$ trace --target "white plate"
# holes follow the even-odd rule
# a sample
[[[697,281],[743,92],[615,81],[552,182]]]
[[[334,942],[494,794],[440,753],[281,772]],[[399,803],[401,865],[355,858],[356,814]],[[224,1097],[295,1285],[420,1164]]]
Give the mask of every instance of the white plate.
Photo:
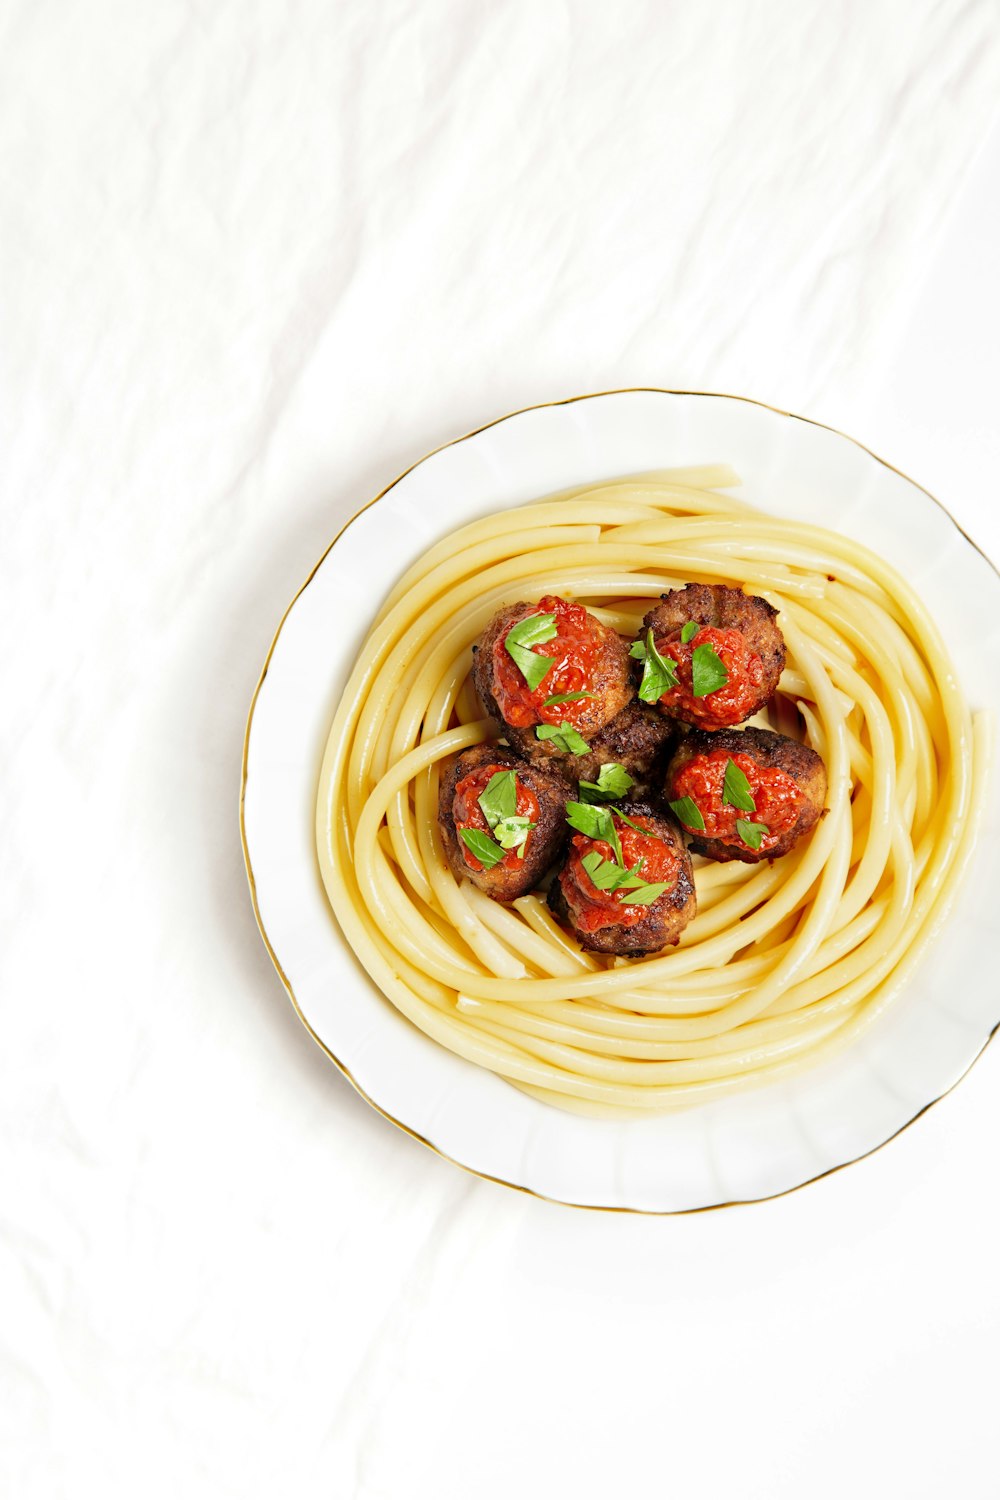
[[[472,1172],[566,1203],[650,1212],[677,1212],[778,1195],[855,1160],[887,1141],[956,1083],[982,1050],[1000,1020],[995,894],[1000,885],[1000,807],[995,784],[973,871],[953,916],[912,985],[853,1048],[795,1078],[652,1119],[612,1122],[578,1117],[541,1104],[431,1042],[402,1018],[367,978],[344,942],[324,896],[314,851],[313,816],[319,763],[332,713],[377,603],[402,571],[437,538],[479,516],[568,486],[658,467],[728,461],[741,473],[745,498],[777,514],[831,526],[874,547],[915,582],[946,633],[972,705],[1000,711],[1000,576],[931,496],[868,451],[835,431],[740,397],[638,389],[600,394],[520,411],[425,457],[354,518],[336,539],[290,607],[275,637],[251,706],[244,752],[241,822],[248,873],[261,932],[296,1010],[312,1035],[365,1098],[396,1124]]]

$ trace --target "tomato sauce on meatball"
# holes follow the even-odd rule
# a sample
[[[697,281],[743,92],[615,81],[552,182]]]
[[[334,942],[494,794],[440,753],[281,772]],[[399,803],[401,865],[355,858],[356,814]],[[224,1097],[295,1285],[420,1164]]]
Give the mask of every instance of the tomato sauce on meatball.
[[[543,768],[528,765],[502,745],[480,744],[456,756],[444,769],[439,790],[438,825],[446,856],[455,875],[469,880],[493,899],[507,903],[535,888],[564,848],[566,837],[565,810],[569,789],[565,781]],[[513,773],[513,787],[508,779],[503,809],[491,803],[488,793],[492,780],[504,773]],[[507,815],[498,822],[500,811]],[[488,817],[484,801],[493,818]]]
[[[633,927],[650,914],[649,907],[643,904],[630,904],[628,890],[613,892],[600,889],[592,880],[583,863],[584,858],[595,851],[606,861],[615,863],[615,853],[609,843],[578,833],[571,838],[567,863],[560,878],[567,903],[573,913],[573,924],[579,932],[591,933],[611,926]],[[656,823],[649,817],[637,822],[638,828],[620,823],[618,831],[625,868],[641,868],[641,879],[650,884],[665,884],[669,892],[675,886],[682,866],[682,855],[675,845],[656,836]]]
[[[617,635],[582,606],[554,595],[545,595],[535,604],[524,602],[506,606],[491,621],[477,644],[473,674],[477,691],[487,713],[503,725],[519,731],[535,731],[540,725],[558,728],[565,723],[583,739],[598,733],[634,696],[626,646]],[[548,624],[539,628],[537,641],[525,636],[525,626],[542,617],[551,617]],[[525,667],[532,667],[531,656],[548,665],[532,672],[533,682],[525,675]],[[549,740],[547,753],[567,753]]]
[[[690,860],[676,825],[646,804],[628,803],[610,810],[621,851],[620,869],[636,872],[634,877],[650,886],[665,885],[662,893],[643,904],[630,900],[630,888],[606,889],[592,876],[586,864],[596,856],[604,867],[620,865],[610,840],[577,832],[571,836],[567,858],[549,892],[550,909],[574,932],[584,949],[618,955],[639,955],[658,951],[676,941],[697,910]]]
[[[785,644],[775,620],[776,610],[762,598],[720,585],[692,584],[664,595],[659,605],[645,617],[639,641],[641,650],[647,654],[650,631],[656,650],[674,680],[653,700],[663,713],[710,732],[739,724],[759,711],[774,693],[785,661]],[[643,663],[640,696],[650,702],[645,686],[652,679]]]
[[[822,760],[812,749],[784,735],[754,728],[739,731],[689,734],[671,760],[666,776],[666,795],[683,827],[692,835],[691,850],[717,860],[736,859],[749,863],[775,858],[789,851],[821,816],[826,796],[826,773]]]
[[[494,763],[488,763],[471,771],[456,783],[452,804],[454,823],[460,839],[463,857],[471,871],[482,871],[485,866],[461,837],[463,830],[475,830],[489,835],[491,831],[489,822],[479,800],[486,791],[495,776],[511,768]],[[523,776],[517,777],[515,771],[515,817],[526,820],[532,826],[525,834],[523,842],[507,851],[499,864],[506,869],[517,869],[527,856],[539,818],[539,805],[537,797],[525,783]]]

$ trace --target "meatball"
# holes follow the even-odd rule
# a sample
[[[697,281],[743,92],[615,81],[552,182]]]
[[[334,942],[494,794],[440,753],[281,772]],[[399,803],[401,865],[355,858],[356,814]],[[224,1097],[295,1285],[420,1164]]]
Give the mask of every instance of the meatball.
[[[762,598],[720,585],[688,584],[685,588],[668,592],[644,619],[641,633],[633,649],[636,677],[641,676],[639,695],[643,701],[655,702],[663,713],[699,728],[713,732],[742,723],[760,710],[772,698],[785,663],[786,648],[775,619],[777,611]],[[649,631],[659,660],[649,658]]]
[[[473,679],[484,709],[503,729],[518,732],[518,748],[530,741],[538,759],[585,753],[592,739],[634,698],[627,647],[618,636],[581,606],[555,596],[544,596],[537,605],[525,602],[505,606],[487,626],[475,650]]]
[[[438,822],[446,855],[457,878],[465,877],[495,900],[508,903],[535,887],[561,852],[566,836],[565,810],[569,789],[563,780],[543,769],[525,764],[503,746],[485,742],[457,755],[440,780]],[[514,773],[512,783],[503,773]]]
[[[692,836],[691,851],[717,861],[738,860],[749,864],[774,859],[788,852],[816,823],[823,813],[827,790],[826,768],[820,756],[811,748],[784,735],[753,727],[742,730],[692,731],[683,740],[670,761],[665,777],[665,794],[682,825]]]
[[[533,732],[506,727],[506,736],[515,750],[530,761],[547,765],[575,786],[581,781],[598,784],[602,767],[621,766],[633,784],[624,788],[635,797],[645,796],[659,776],[676,737],[676,731],[669,720],[652,708],[633,700],[606,726],[588,741],[589,751],[579,755],[553,753],[550,741],[537,741]],[[619,800],[610,796],[603,800]]]
[[[573,832],[565,861],[550,888],[548,899],[553,914],[572,931],[585,950],[620,956],[642,956],[675,944],[697,908],[690,857],[674,819],[645,802],[633,801],[614,807],[587,809],[606,822],[589,833]],[[627,887],[613,888],[625,870],[633,872],[633,879]],[[621,855],[620,864],[610,837],[617,837]],[[611,824],[612,836],[599,837]],[[640,880],[648,883],[645,890],[635,884]]]

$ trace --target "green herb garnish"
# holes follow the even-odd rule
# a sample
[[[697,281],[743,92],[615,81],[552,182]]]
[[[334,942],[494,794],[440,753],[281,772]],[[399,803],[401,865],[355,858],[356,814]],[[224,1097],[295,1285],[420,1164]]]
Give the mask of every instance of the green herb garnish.
[[[624,904],[650,905],[662,895],[668,887],[666,882],[645,884],[625,897]]]
[[[617,865],[623,868],[624,864],[619,837],[614,824],[614,817],[611,810],[604,806],[571,801],[566,804],[566,818],[571,827],[592,839],[604,841],[612,847]]]
[[[619,810],[615,809],[615,814],[619,819],[635,830],[647,837],[657,837],[652,831],[646,829]]]
[[[645,643],[638,641],[630,649],[630,656],[644,662],[643,674],[638,693],[640,700],[649,703],[656,703],[671,689],[677,686],[679,681],[676,671],[676,662],[671,658],[662,656],[656,647],[652,628],[648,628]]]
[[[491,830],[495,829],[498,823],[515,815],[517,787],[515,771],[509,770],[496,771],[477,800]]]
[[[584,856],[581,862],[592,882],[599,890],[611,892],[626,888],[641,889],[644,883],[638,874],[641,862],[630,871],[615,863],[607,860],[596,849]]]
[[[537,823],[524,816],[512,816],[503,819],[496,824],[493,831],[495,838],[504,851],[515,849],[519,858],[523,859],[525,844],[529,833],[537,827]]]
[[[687,796],[670,802],[669,805],[681,823],[688,828],[694,831],[704,831],[706,826],[704,818],[696,802],[691,797]]]
[[[737,818],[735,828],[740,838],[747,846],[756,851],[760,848],[764,836],[768,831],[765,824],[757,822],[751,822]]]
[[[557,635],[554,613],[543,613],[526,617],[511,628],[505,639],[505,648],[523,675],[531,692],[537,688],[555,662],[555,658],[542,655],[530,649],[533,645],[544,643]]]
[[[694,638],[701,626],[697,622],[689,621],[683,625],[680,638],[682,644],[687,644]]]
[[[641,859],[631,870],[626,871],[611,862],[604,860],[597,850],[583,856],[582,864],[593,884],[600,890],[613,893],[622,892],[623,904],[651,905],[667,888],[667,883],[645,883],[638,874],[642,864]]]
[[[487,870],[491,869],[505,858],[505,850],[486,833],[475,829],[463,828],[459,830],[462,840],[470,851],[483,866]]]
[[[615,817],[620,817],[632,827],[639,827],[624,815],[603,806],[570,802],[566,810],[567,820],[571,826],[588,837],[603,841],[612,847],[615,857],[614,861],[606,860],[598,850],[593,850],[584,856],[581,863],[595,886],[600,890],[614,893],[621,890],[625,904],[650,905],[667,889],[667,883],[648,883],[642,880],[639,873],[643,864],[642,858],[629,869],[625,867],[620,841],[614,823]]]
[[[744,811],[756,811],[756,806],[749,782],[745,774],[733,760],[728,759],[725,771],[722,794],[722,802]]]
[[[692,654],[692,693],[694,697],[705,697],[725,686],[729,680],[727,671],[721,660],[712,646],[706,643],[695,647]]]
[[[544,706],[549,707],[571,702],[594,698],[596,694],[585,691],[578,691],[569,693],[552,695],[545,700]]]
[[[536,738],[540,741],[551,741],[555,748],[565,753],[577,755],[587,753],[591,746],[568,722],[564,721],[558,726],[541,724],[536,729]]]
[[[600,766],[597,782],[579,781],[579,792],[581,800],[585,803],[595,803],[616,801],[625,795],[634,784],[634,780],[620,763],[607,763]]]
[[[517,782],[514,770],[503,770],[495,773],[478,799],[478,803],[492,831],[494,839],[503,851],[516,849],[520,858],[524,859],[524,845],[528,834],[538,825],[526,817],[516,815]]]

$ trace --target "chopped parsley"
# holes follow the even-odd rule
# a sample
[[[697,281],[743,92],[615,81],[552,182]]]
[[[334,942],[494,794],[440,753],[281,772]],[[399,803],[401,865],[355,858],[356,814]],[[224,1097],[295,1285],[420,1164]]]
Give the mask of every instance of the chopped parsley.
[[[579,792],[581,801],[585,803],[596,803],[617,801],[627,793],[635,782],[622,764],[612,762],[601,765],[596,783],[583,780],[579,781]]]
[[[670,802],[669,805],[682,825],[694,831],[704,831],[706,827],[704,818],[696,802],[691,797],[687,796]]]
[[[615,826],[612,810],[605,806],[571,801],[566,804],[566,819],[572,828],[590,838],[608,843],[613,849],[615,859],[619,867],[623,867],[624,863],[618,832]]]
[[[704,643],[695,647],[692,654],[692,695],[697,698],[705,697],[725,686],[729,679],[727,670],[711,644]]]
[[[596,849],[583,857],[582,864],[592,882],[599,890],[614,893],[622,892],[623,904],[650,905],[667,890],[667,882],[648,883],[643,881],[638,874],[642,864],[641,860],[628,871],[604,859]]]
[[[652,628],[648,628],[645,643],[638,641],[631,646],[630,657],[644,662],[642,678],[638,692],[639,699],[648,703],[656,703],[671,689],[678,686],[677,664],[671,657],[663,657],[656,647]]]
[[[558,726],[542,724],[536,727],[536,738],[540,741],[551,741],[556,749],[568,754],[580,755],[588,752],[590,747],[587,741],[568,722],[564,721]]]
[[[544,613],[527,617],[514,625],[506,635],[505,648],[523,675],[531,691],[536,690],[555,662],[555,658],[543,655],[530,649],[534,645],[544,643],[558,635],[554,613]]]
[[[519,858],[523,860],[525,846],[528,834],[538,826],[535,822],[524,816],[514,816],[500,820],[493,829],[493,835],[504,851],[516,850]]]
[[[756,811],[756,804],[747,777],[731,757],[727,762],[724,775],[722,794],[722,802],[742,811]]]
[[[500,821],[514,816],[516,812],[516,796],[517,790],[516,775],[513,770],[502,770],[494,774],[479,797],[478,802],[490,828],[494,829]]]
[[[516,815],[517,782],[514,770],[501,770],[494,774],[477,800],[493,836],[480,830],[462,829],[460,833],[465,844],[486,869],[492,868],[501,861],[507,851],[516,850],[519,858],[523,859],[527,835],[538,825],[526,817]]]
[[[757,822],[751,822],[741,819],[736,819],[736,831],[742,841],[754,851],[759,850],[764,836],[768,831],[765,824]]]
[[[505,850],[485,832],[470,828],[463,828],[458,831],[462,840],[470,851],[486,870],[491,869],[505,859]]]

